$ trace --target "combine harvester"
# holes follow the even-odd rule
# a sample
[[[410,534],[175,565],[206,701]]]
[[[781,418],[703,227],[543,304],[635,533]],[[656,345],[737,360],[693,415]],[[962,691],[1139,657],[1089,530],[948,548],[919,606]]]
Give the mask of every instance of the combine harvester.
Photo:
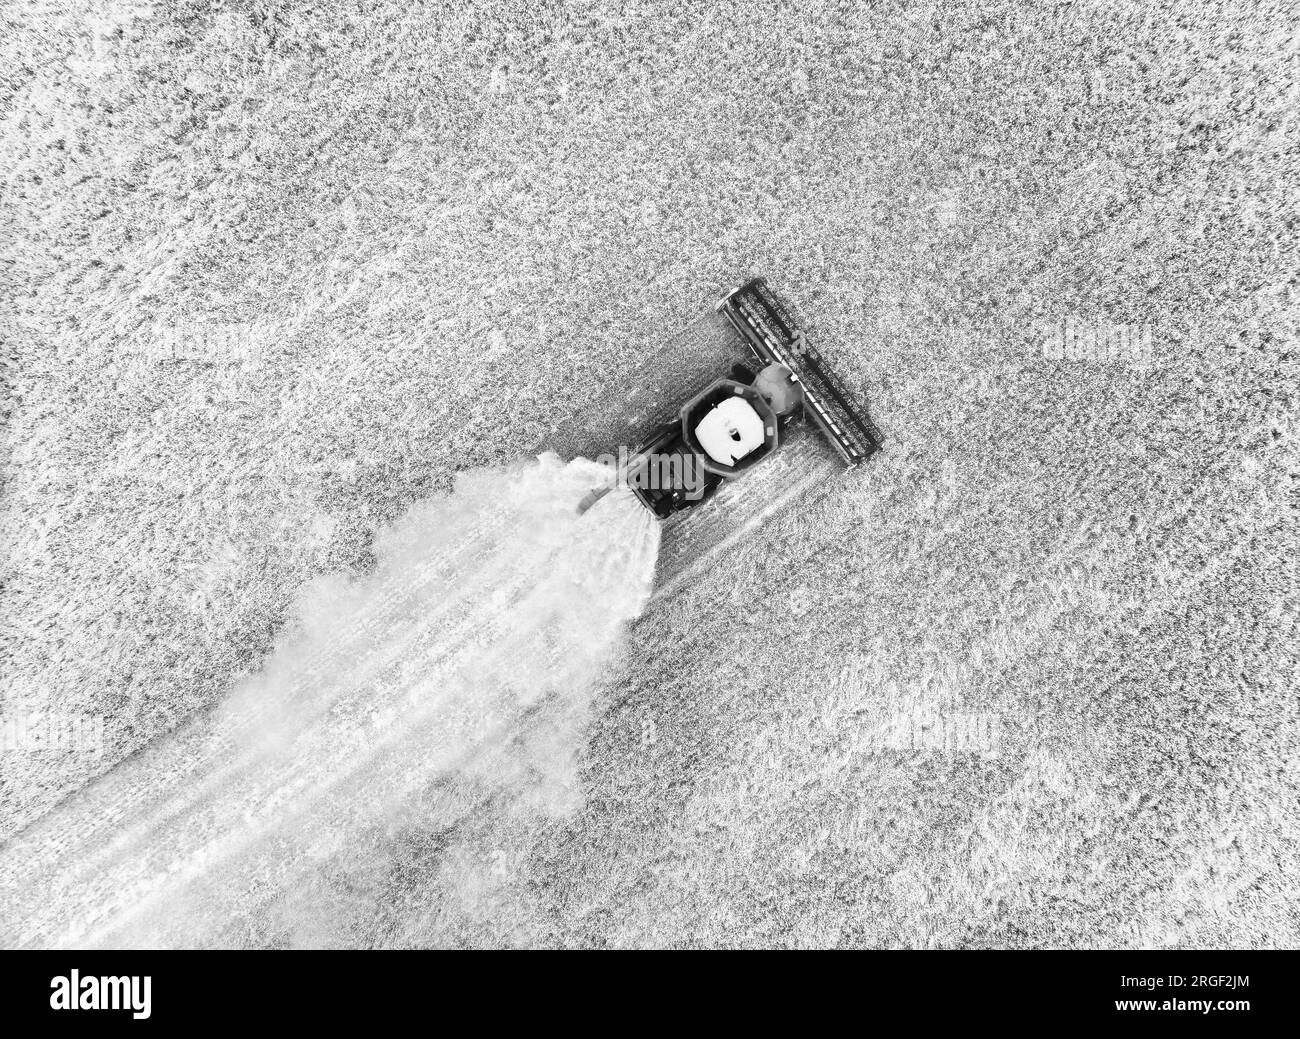
[[[722,298],[715,308],[747,344],[749,358],[732,364],[728,375],[710,382],[673,411],[670,421],[658,420],[644,440],[617,460],[617,482],[592,489],[577,506],[583,514],[621,481],[665,524],[666,577],[671,577],[694,558],[718,544],[736,524],[719,517],[710,523],[695,522],[699,513],[727,513],[729,504],[745,497],[746,485],[763,483],[754,514],[735,517],[744,526],[812,484],[821,482],[828,468],[858,467],[880,449],[884,440],[865,409],[808,339],[789,309],[761,278],[751,279]],[[692,530],[690,538],[669,538],[671,532],[703,526],[717,530]],[[695,543],[692,551],[671,551],[673,541]],[[838,461],[829,465],[824,445],[829,445]],[[802,429],[809,425],[819,436],[809,437]],[[696,508],[708,501],[710,509]]]

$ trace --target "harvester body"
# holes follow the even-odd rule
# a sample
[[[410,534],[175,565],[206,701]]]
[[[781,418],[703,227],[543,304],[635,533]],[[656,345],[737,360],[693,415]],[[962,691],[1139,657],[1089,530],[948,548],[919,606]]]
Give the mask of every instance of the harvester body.
[[[711,497],[725,480],[735,478],[762,462],[780,447],[783,429],[804,414],[833,447],[847,468],[859,465],[878,450],[884,440],[865,409],[806,336],[789,309],[759,277],[726,294],[716,306],[747,345],[754,363],[735,363],[727,375],[708,384],[684,403],[673,421],[659,427],[627,457],[617,476],[660,520]],[[578,507],[583,512],[609,489],[597,488]]]

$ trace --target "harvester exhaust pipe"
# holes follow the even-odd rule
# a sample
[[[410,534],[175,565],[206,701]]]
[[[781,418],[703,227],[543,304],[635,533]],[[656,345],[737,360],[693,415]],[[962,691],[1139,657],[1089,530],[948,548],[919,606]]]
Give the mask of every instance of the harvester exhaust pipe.
[[[578,515],[583,515],[598,501],[609,493],[612,489],[612,485],[593,488],[582,498],[577,507],[577,511]]]

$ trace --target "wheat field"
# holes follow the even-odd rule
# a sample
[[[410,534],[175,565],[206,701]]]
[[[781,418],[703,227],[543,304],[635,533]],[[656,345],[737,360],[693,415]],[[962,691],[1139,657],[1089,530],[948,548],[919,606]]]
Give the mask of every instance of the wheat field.
[[[744,276],[760,272],[797,304],[817,342],[867,398],[888,444],[868,466],[785,496],[761,524],[700,554],[686,578],[661,588],[605,670],[564,810],[496,799],[468,777],[388,836],[383,869],[338,878],[348,919],[328,940],[363,945],[1064,947],[1300,945],[1296,511],[1297,11],[1294,3],[944,3],[717,5],[698,3],[18,3],[2,21],[0,356],[4,411],[1,712],[102,720],[97,751],[0,755],[0,840],[53,818],[94,780],[215,706],[272,651],[302,588],[323,575],[369,573],[375,534],[469,468],[508,465],[635,396],[656,346]],[[227,945],[289,943],[272,916],[221,935]]]

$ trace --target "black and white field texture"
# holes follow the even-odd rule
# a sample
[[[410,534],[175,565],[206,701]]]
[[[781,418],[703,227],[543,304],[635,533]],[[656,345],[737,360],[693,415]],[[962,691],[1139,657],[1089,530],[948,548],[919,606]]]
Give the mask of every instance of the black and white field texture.
[[[1300,946],[1300,674],[1297,670],[1296,212],[1300,205],[1300,6],[1286,2],[620,3],[72,3],[14,0],[0,20],[0,406],[4,418],[0,624],[0,942],[7,946]],[[728,343],[708,304],[753,273],[795,301],[817,343],[867,401],[888,443],[865,468],[839,473],[815,438],[794,442],[684,523],[661,525],[620,492],[579,518],[572,507],[604,472],[583,458],[626,442],[654,398],[697,390],[678,364]]]

